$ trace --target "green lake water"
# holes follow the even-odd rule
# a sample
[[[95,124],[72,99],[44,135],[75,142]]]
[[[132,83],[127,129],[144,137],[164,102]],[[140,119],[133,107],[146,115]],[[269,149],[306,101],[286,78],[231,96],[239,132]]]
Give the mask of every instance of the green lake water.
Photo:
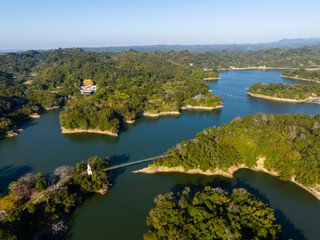
[[[22,126],[24,130],[19,136],[0,140],[0,187],[4,190],[9,182],[29,172],[39,172],[48,173],[58,166],[63,165],[71,165],[84,160],[91,156],[110,157],[111,163],[116,164],[159,155],[183,140],[194,138],[196,133],[210,126],[217,126],[230,121],[235,117],[260,112],[271,113],[293,113],[302,112],[310,114],[320,114],[320,105],[308,103],[288,103],[250,97],[246,95],[246,88],[257,82],[267,83],[272,82],[280,82],[294,84],[300,82],[280,78],[281,71],[246,71],[232,71],[221,73],[221,81],[208,82],[213,94],[219,94],[223,99],[224,109],[209,111],[183,111],[180,116],[153,118],[141,118],[120,133],[118,138],[102,135],[84,133],[80,134],[65,135],[61,134],[59,120],[59,110],[54,110],[42,115],[40,119],[30,121]],[[175,173],[161,173],[152,175],[142,174],[133,174],[132,171],[147,166],[147,162],[120,169],[114,172],[113,186],[105,196],[95,195],[76,209],[70,221],[70,229],[66,239],[142,239],[143,233],[147,231],[146,220],[149,211],[154,205],[153,200],[158,194],[170,191],[178,191],[187,186],[192,186],[199,189],[206,185],[217,186],[228,190],[234,187],[244,187],[270,205],[275,211],[278,222],[282,225],[284,238],[305,239],[318,240],[320,235],[319,221],[320,217],[320,201],[304,190],[289,182],[284,182],[264,173],[251,171],[245,169],[237,171],[233,179],[214,176],[190,175]]]

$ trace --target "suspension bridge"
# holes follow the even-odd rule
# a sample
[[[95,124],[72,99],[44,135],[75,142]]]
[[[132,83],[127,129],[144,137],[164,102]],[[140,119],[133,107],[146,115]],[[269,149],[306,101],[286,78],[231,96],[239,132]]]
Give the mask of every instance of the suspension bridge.
[[[108,171],[120,168],[129,166],[145,162],[147,162],[163,158],[168,157],[173,155],[171,154],[166,154],[168,155],[163,155],[149,158],[145,159],[137,160],[121,164],[112,166],[107,168],[102,169],[99,171]]]

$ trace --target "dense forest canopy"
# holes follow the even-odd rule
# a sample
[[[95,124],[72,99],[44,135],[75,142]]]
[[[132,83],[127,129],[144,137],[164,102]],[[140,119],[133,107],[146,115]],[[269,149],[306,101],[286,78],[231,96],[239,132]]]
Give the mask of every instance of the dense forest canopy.
[[[185,169],[199,169],[204,170],[219,169],[226,171],[233,166],[237,166],[244,164],[250,168],[257,166],[257,161],[261,158],[265,158],[264,166],[267,170],[276,172],[282,180],[294,180],[306,186],[313,186],[317,187],[320,182],[320,167],[319,163],[320,151],[320,115],[296,114],[266,114],[260,113],[253,115],[247,115],[241,118],[236,118],[228,124],[224,124],[217,128],[215,127],[208,128],[197,134],[196,138],[189,141],[183,141],[174,148],[168,151],[172,156],[156,160],[154,164],[158,166],[176,167],[181,166]]]
[[[262,240],[281,239],[280,235],[281,229],[279,225],[275,224],[275,217],[272,209],[244,189],[234,189],[231,195],[219,188],[214,188],[207,186],[201,191],[199,191],[194,194],[190,194],[190,188],[186,188],[177,194],[171,193],[161,194],[155,198],[156,207],[151,210],[147,219],[147,223],[152,228],[143,236],[145,240],[176,239],[186,240],[193,239],[221,239],[225,240],[232,239],[256,239]]]
[[[200,67],[214,69],[227,69],[231,66],[240,68],[264,66],[278,68],[319,68],[320,64],[320,47],[301,47],[303,48],[289,49],[284,49],[276,48],[256,51],[238,52],[231,51],[217,52],[210,52],[198,54],[187,51],[177,52],[173,51],[165,52],[155,52],[155,53],[173,61],[184,64],[192,64]]]
[[[67,106],[67,110],[61,114],[61,120],[62,126],[71,129],[77,128],[86,129],[110,130],[113,132],[118,132],[120,123],[132,120],[144,112],[152,112],[154,113],[179,110],[183,105],[200,105],[210,107],[214,107],[220,104],[221,98],[210,94],[208,85],[204,83],[203,79],[206,75],[201,70],[193,71],[188,67],[169,62],[159,57],[139,53],[132,52],[128,53],[120,53],[116,61],[110,60],[119,67],[114,67],[110,64],[111,70],[96,70],[96,74],[100,73],[105,75],[100,78],[93,76],[99,88],[95,94],[91,96],[78,97],[74,100],[69,102]],[[205,95],[205,99],[197,100],[193,98],[199,94]]]
[[[134,53],[144,55],[147,62],[150,56],[158,56],[162,59],[158,64],[165,60],[174,63],[186,66],[190,66],[190,62],[195,67],[217,69],[221,68],[238,67],[258,66],[277,67],[312,68],[320,66],[320,47],[314,46],[312,47],[305,47],[290,49],[286,49],[276,48],[264,50],[240,52],[232,51],[214,52],[210,52],[198,54],[187,51],[166,51],[168,52],[157,51],[150,53],[139,53],[135,51],[126,51],[117,53],[99,52],[84,51],[81,49],[59,49],[51,51],[45,51],[41,52],[33,51],[27,51],[23,53],[11,53],[0,55],[0,71],[13,74],[18,80],[22,81],[28,79],[31,73],[44,70],[49,67],[53,62],[57,65],[62,65],[67,62],[75,55],[85,55],[89,58],[90,57],[96,58],[104,60],[111,59],[120,59],[129,58],[128,53]],[[133,54],[132,57],[136,56]]]
[[[200,69],[167,60],[162,57],[152,53],[140,53],[133,51],[122,52],[115,54],[86,52],[79,49],[74,50],[58,49],[58,50],[40,53],[35,52],[19,54],[13,54],[13,60],[6,55],[0,57],[6,58],[2,67],[7,78],[15,78],[17,85],[15,89],[26,101],[38,106],[40,110],[62,105],[66,99],[70,99],[66,111],[61,114],[61,122],[63,127],[69,129],[79,128],[84,129],[96,129],[104,131],[118,132],[121,125],[125,121],[133,120],[146,111],[152,112],[177,111],[182,105],[189,105],[214,107],[220,104],[221,98],[210,93],[208,85],[202,79],[218,75],[216,73],[206,72]],[[98,87],[97,92],[91,96],[80,96],[79,91],[83,79],[91,78]],[[13,68],[15,59],[21,56],[19,67]],[[201,93],[205,98],[197,100],[193,97]],[[23,86],[19,81],[25,80]],[[12,84],[7,80],[5,84]],[[33,63],[28,65],[28,61]],[[18,85],[21,89],[19,93]]]
[[[320,98],[320,85],[302,84],[294,84],[294,85],[278,83],[271,83],[267,84],[257,83],[253,85],[248,89],[248,93],[259,94],[272,97],[289,99],[300,100],[307,100],[316,99]]]
[[[1,109],[0,136],[15,132],[19,123],[31,114],[40,112],[41,110],[65,104],[68,100],[67,110],[61,116],[61,124],[66,128],[97,129],[118,132],[123,122],[132,120],[146,111],[154,113],[179,110],[180,107],[188,105],[214,107],[220,104],[221,100],[220,96],[214,96],[208,92],[209,88],[202,80],[206,78],[214,78],[218,77],[217,73],[211,71],[233,67],[253,67],[264,66],[268,67],[309,68],[315,68],[320,66],[320,50],[318,46],[293,49],[271,49],[255,51],[237,52],[233,51],[211,52],[198,54],[187,51],[176,52],[172,51],[165,52],[157,51],[150,53],[141,53],[133,50],[114,53],[85,51],[81,49],[61,49],[40,52],[34,51],[27,51],[23,53],[11,53],[0,55],[0,85]],[[95,95],[82,97],[79,93],[79,88],[86,77],[91,79],[99,86]],[[199,94],[206,96],[200,99],[194,99]],[[103,124],[97,124],[97,120]]]

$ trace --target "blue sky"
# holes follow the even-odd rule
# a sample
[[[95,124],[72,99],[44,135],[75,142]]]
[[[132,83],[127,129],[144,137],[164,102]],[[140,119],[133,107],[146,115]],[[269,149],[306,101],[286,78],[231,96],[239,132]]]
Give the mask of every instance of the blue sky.
[[[45,0],[0,0],[0,49],[31,49],[69,47],[85,47],[166,44],[198,44],[243,43],[271,42],[286,38],[303,38],[320,37],[320,0],[306,0],[302,1],[292,0],[271,0],[267,1],[235,0],[133,0]]]

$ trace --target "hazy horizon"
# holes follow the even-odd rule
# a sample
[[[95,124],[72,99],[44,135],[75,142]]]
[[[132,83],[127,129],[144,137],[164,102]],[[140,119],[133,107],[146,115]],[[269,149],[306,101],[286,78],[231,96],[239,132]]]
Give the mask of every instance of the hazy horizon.
[[[85,48],[111,48],[132,47],[142,47],[163,46],[198,46],[223,45],[229,46],[234,45],[245,45],[264,44],[268,44],[278,42],[284,40],[308,40],[312,39],[319,40],[320,42],[320,37],[313,37],[309,38],[299,38],[291,39],[285,38],[270,42],[262,42],[252,43],[248,42],[244,43],[218,43],[198,44],[165,44],[157,43],[159,44],[139,45],[120,45],[100,46],[74,46],[66,47],[46,48],[10,48],[4,49],[0,48],[0,51],[6,51],[10,52],[17,51],[38,50],[52,50],[62,48],[62,49]]]
[[[174,1],[164,0],[147,1],[143,0],[124,0],[114,1],[94,0],[90,2],[83,0],[71,0],[67,1],[57,0],[52,2],[37,0],[26,1],[22,0],[0,1],[1,14],[0,21],[5,24],[0,24],[0,49],[4,50],[15,49],[49,49],[79,47],[110,47],[164,45],[204,45],[227,44],[250,44],[275,42],[284,39],[307,39],[320,37],[320,30],[314,27],[315,23],[320,21],[320,16],[317,11],[320,7],[320,2],[315,0],[307,0],[303,2],[296,0],[289,1],[285,0],[280,2],[273,0],[267,2],[253,1],[240,2],[235,0],[218,1],[202,0],[195,2],[191,0],[178,0]]]

